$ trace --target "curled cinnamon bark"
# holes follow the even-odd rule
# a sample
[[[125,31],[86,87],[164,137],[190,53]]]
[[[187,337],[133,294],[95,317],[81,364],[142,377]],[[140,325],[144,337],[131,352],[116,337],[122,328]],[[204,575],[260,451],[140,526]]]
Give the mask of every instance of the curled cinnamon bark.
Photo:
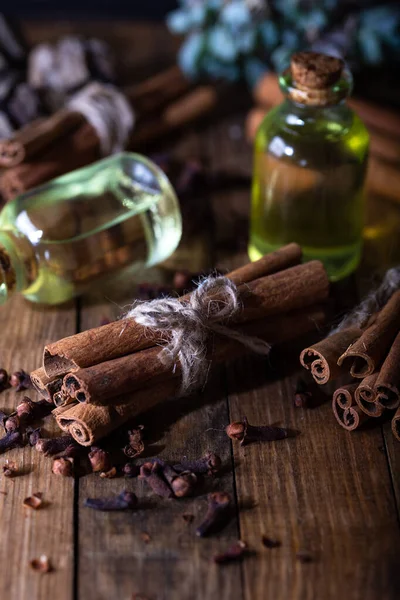
[[[357,387],[357,384],[350,384],[337,389],[333,395],[332,406],[334,415],[338,423],[345,429],[349,431],[352,431],[356,429],[366,421],[368,417],[360,408],[357,404],[354,398],[354,393]]]
[[[58,378],[54,379],[48,377],[42,367],[30,373],[31,381],[35,389],[49,402],[53,402],[53,398],[55,394],[61,390],[62,384],[62,378]]]
[[[376,403],[384,408],[394,409],[399,407],[400,401],[400,332],[396,337],[378,375],[375,385],[376,395]]]
[[[338,361],[339,366],[344,365],[350,367],[350,374],[356,378],[364,378],[376,371],[384,359],[400,328],[400,291],[396,291],[381,311],[377,313],[376,317],[372,323],[364,332],[359,339],[354,342],[340,357]]]
[[[68,337],[45,347],[43,361],[43,365],[48,376],[55,377],[122,356],[165,342],[165,338],[160,337],[159,333],[147,330],[132,319],[124,319]],[[270,301],[270,312],[280,313],[305,306],[309,306],[327,297],[329,285],[325,271],[318,262],[296,267],[271,275],[268,292],[271,297]],[[240,272],[240,277],[243,284],[252,282],[254,267],[246,265]],[[288,247],[279,251],[286,255],[287,250],[291,265],[293,258],[293,252]],[[258,307],[248,301],[248,313]],[[280,306],[282,301],[282,295],[286,295],[286,309]],[[307,289],[309,282],[306,277],[312,278],[312,290]],[[253,292],[257,293],[258,286],[254,281],[252,287]],[[268,263],[266,259],[263,266],[268,270]],[[238,276],[234,271],[235,283]],[[276,258],[273,262],[276,269]],[[244,291],[248,292],[248,285]],[[309,298],[308,303],[304,296]]]
[[[395,414],[392,420],[391,426],[394,437],[399,441],[400,441],[400,407]]]
[[[384,408],[376,403],[376,393],[375,384],[378,377],[378,373],[374,373],[361,381],[355,392],[355,399],[359,407],[370,417],[380,417]]]
[[[310,371],[315,381],[321,385],[337,377],[344,372],[344,369],[337,365],[337,361],[344,351],[361,336],[362,331],[357,327],[345,329],[325,338],[324,340],[310,347],[303,350],[300,356],[300,361],[303,367]]]

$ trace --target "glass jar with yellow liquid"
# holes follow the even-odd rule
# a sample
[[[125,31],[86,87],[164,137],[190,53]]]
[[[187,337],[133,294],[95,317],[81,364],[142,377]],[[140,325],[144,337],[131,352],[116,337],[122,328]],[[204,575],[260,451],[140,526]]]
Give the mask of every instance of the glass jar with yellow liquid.
[[[59,304],[96,287],[103,289],[107,282],[118,277],[129,277],[139,268],[153,265],[167,258],[176,248],[180,240],[182,227],[179,205],[173,189],[165,174],[153,163],[144,157],[136,154],[122,153],[65,175],[19,196],[5,206],[0,215],[0,304],[5,302],[14,292],[21,292],[28,300],[48,304]]]
[[[367,164],[369,136],[363,123],[345,101],[351,90],[351,76],[340,59],[316,53],[303,52],[293,55],[289,69],[280,76],[280,84],[286,98],[282,104],[269,112],[259,128],[255,142],[255,150],[249,254],[251,259],[255,260],[289,242],[296,242],[302,245],[304,260],[319,259],[324,263],[331,280],[338,280],[349,274],[356,268],[361,256],[364,213],[364,194],[363,189]]]

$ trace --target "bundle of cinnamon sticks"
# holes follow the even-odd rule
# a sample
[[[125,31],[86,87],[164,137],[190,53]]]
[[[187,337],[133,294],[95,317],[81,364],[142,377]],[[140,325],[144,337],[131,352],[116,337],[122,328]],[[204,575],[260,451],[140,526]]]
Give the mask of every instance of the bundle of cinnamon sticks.
[[[315,381],[321,385],[336,379],[350,376],[351,382],[338,388],[333,395],[332,405],[334,414],[340,425],[350,431],[354,430],[369,418],[379,417],[386,411],[397,410],[392,420],[392,432],[400,442],[400,290],[395,292],[381,310],[370,317],[365,327],[349,326],[339,330],[318,343],[303,350],[300,356],[300,362],[312,375]]]
[[[16,132],[12,138],[0,141],[0,166],[4,169],[0,179],[0,192],[6,202],[13,199],[16,195],[50,180],[55,177],[90,163],[100,158],[100,141],[96,131],[81,113],[65,109],[61,109],[48,118],[35,121]],[[136,151],[176,129],[199,118],[211,111],[218,104],[220,92],[217,86],[193,86],[176,65],[140,83],[122,89],[136,115],[136,123],[128,146]]]
[[[57,405],[53,413],[61,429],[68,432],[82,445],[90,445],[136,415],[178,394],[181,382],[181,365],[165,366],[160,360],[161,346],[168,341],[166,334],[140,325],[132,318],[127,318],[68,337],[45,347],[42,367],[31,375],[33,384],[48,401]],[[323,305],[329,294],[329,282],[322,263],[317,261],[301,264],[301,249],[295,244],[291,244],[253,263],[248,264],[226,275],[237,287],[242,307],[240,313],[223,325],[238,332],[274,343],[282,342],[313,330],[325,320],[326,311]],[[239,342],[215,332],[209,340],[207,357],[212,365],[239,357],[249,350]],[[222,301],[216,295],[209,300],[217,304]],[[191,295],[181,297],[181,303],[187,303]]]
[[[396,202],[400,202],[400,179],[398,167],[400,160],[400,117],[397,113],[380,107],[367,101],[351,98],[348,103],[362,119],[367,127],[370,134],[370,152],[369,167],[367,177],[367,190],[379,196],[385,197]],[[283,101],[284,97],[279,87],[277,76],[270,72],[260,80],[254,90],[253,96],[257,106],[249,112],[246,122],[246,131],[247,137],[252,143],[254,139],[259,126],[268,112]]]

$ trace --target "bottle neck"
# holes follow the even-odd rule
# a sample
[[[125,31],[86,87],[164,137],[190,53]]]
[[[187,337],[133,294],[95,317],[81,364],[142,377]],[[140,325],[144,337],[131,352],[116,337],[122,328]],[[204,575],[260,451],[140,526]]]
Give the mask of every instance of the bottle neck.
[[[33,248],[29,241],[24,236],[17,236],[14,232],[7,230],[0,230],[0,304],[4,304],[15,292],[22,292],[29,287],[36,277],[37,271]]]
[[[341,78],[331,86],[321,89],[314,89],[302,86],[293,79],[290,68],[281,74],[279,78],[279,84],[284,95],[296,105],[306,107],[320,107],[322,108],[335,105],[342,103],[351,92],[352,86],[352,79],[351,74],[348,70],[344,70]]]

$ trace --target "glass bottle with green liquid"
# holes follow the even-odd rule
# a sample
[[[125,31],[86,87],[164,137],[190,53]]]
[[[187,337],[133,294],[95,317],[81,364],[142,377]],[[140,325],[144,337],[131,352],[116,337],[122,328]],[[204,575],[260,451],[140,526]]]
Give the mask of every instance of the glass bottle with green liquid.
[[[62,176],[19,196],[5,206],[0,214],[0,305],[16,292],[20,292],[31,301],[48,304],[62,303],[95,287],[101,288],[120,277],[131,277],[135,270],[161,262],[173,252],[179,243],[182,227],[179,205],[173,189],[165,174],[151,161],[137,154],[122,153]]]
[[[357,266],[361,257],[364,214],[364,195],[363,190],[368,157],[369,135],[363,123],[345,101],[351,90],[351,76],[340,59],[311,52],[293,54],[290,68],[280,76],[280,85],[286,97],[282,104],[270,111],[260,126],[256,134],[249,253],[251,259],[255,260],[289,242],[298,242],[302,247],[304,260],[318,259],[323,262],[332,281],[338,280],[350,274]]]

